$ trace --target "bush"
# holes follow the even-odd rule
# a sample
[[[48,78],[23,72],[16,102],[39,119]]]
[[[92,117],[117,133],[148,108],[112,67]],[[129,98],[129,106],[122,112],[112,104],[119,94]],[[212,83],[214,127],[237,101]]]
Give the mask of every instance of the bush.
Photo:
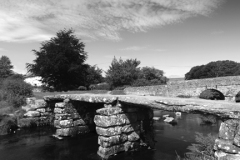
[[[78,90],[86,90],[88,89],[84,86],[80,86],[79,85]]]
[[[223,94],[219,91],[214,89],[208,89],[204,91],[200,94],[199,98],[203,99],[214,100],[225,100],[225,98]]]
[[[29,84],[28,84],[21,79],[6,79],[3,83],[2,89],[3,91],[2,96],[3,100],[5,100],[11,105],[14,107],[19,107],[24,104],[25,104],[25,99],[28,97],[32,96],[32,86]]]
[[[201,124],[204,125],[206,124],[213,125],[217,123],[217,118],[215,116],[211,115],[202,115],[200,116],[201,122]]]
[[[187,95],[179,95],[176,97],[183,98],[191,98],[193,96]]]
[[[197,144],[193,144],[187,148],[191,151],[187,153],[184,159],[185,160],[215,160],[214,155],[214,147],[215,141],[217,137],[218,136],[214,136],[210,134],[209,134],[206,136],[205,137],[202,133],[198,133],[197,131],[196,136],[196,140]]]
[[[235,98],[235,100],[238,104],[240,101],[240,90],[236,95]]]
[[[1,116],[0,119],[0,135],[5,135],[9,133],[17,128],[17,121],[15,117],[11,116]]]
[[[132,86],[136,87],[141,86],[146,86],[161,85],[166,84],[166,82],[161,80],[155,79],[150,80],[142,79],[138,79],[134,81],[132,85]]]
[[[95,90],[110,90],[111,87],[110,86],[108,83],[101,83],[96,85],[95,86]]]

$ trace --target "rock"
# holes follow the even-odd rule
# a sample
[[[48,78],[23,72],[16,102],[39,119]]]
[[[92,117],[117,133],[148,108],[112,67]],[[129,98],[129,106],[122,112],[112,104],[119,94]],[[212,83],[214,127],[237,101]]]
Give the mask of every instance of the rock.
[[[128,137],[128,141],[133,142],[131,141],[136,141],[140,139],[140,132],[136,133],[138,132],[133,132],[129,134]]]
[[[138,149],[139,147],[139,142],[126,142],[126,143],[118,145],[113,146],[108,148],[103,148],[101,145],[98,150],[98,155],[102,157],[102,158],[106,158],[106,159],[113,155],[114,155],[119,152],[124,151],[128,151],[134,149]]]
[[[239,121],[237,120],[228,120],[226,121],[222,123],[221,123],[219,131],[219,138],[226,140],[233,140],[237,130],[237,125],[238,127]]]
[[[135,123],[131,124],[123,126],[116,126],[107,128],[97,127],[96,126],[96,131],[98,134],[99,135],[106,136],[110,136],[119,135],[125,133],[129,133],[135,131],[139,131],[140,129],[140,124],[138,123]]]
[[[173,121],[175,119],[172,117],[165,117],[167,118],[163,121],[169,123]]]
[[[136,113],[125,113],[127,114],[122,114],[107,116],[97,115],[94,117],[94,121],[97,126],[104,127],[108,127],[112,126],[128,124],[136,122],[138,118]]]
[[[240,155],[238,154],[231,154],[225,153],[221,151],[217,151],[216,153],[215,151],[215,157],[219,160],[239,160],[240,159]]]
[[[35,110],[39,112],[41,113],[44,113],[46,111],[45,108],[39,108]]]
[[[161,119],[160,117],[153,117],[153,120],[157,121]]]
[[[73,121],[74,126],[82,125],[86,125],[86,123],[82,120],[84,119],[80,119]]]
[[[163,115],[163,118],[169,117],[169,115]]]
[[[208,89],[204,91],[200,94],[199,98],[201,99],[216,100],[225,100],[225,98],[223,94],[219,91],[215,89]]]
[[[115,115],[120,113],[124,113],[123,112],[122,108],[116,107],[109,107],[111,108],[106,107],[104,108],[98,109],[96,112],[99,114],[108,116],[111,115]]]
[[[28,97],[30,98],[26,98],[26,104],[29,105],[35,104],[35,102],[36,98],[34,97]]]
[[[26,117],[39,117],[40,115],[41,114],[37,111],[29,111],[23,115]]]
[[[122,135],[117,135],[108,137],[100,136],[98,138],[98,144],[103,147],[105,148],[120,144],[121,144],[127,141],[128,140],[128,136],[125,134],[120,134]]]
[[[59,136],[59,135],[54,134],[51,136],[57,139],[62,140],[64,138]]]
[[[66,114],[66,113],[65,109],[59,108],[54,108],[54,113],[57,114]]]
[[[225,152],[226,153],[238,154],[237,153],[239,154],[240,152],[240,148],[239,148],[232,144],[232,141],[220,139],[216,139],[215,142],[215,148],[218,148],[220,150]]]
[[[57,108],[64,108],[66,105],[66,103],[62,102],[58,102],[60,103],[56,103],[55,106]]]
[[[181,112],[175,112],[175,115],[179,117],[181,116]]]

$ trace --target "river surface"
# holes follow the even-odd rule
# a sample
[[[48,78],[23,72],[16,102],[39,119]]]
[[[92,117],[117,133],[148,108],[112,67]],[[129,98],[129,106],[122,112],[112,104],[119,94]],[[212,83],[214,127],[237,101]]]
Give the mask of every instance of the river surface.
[[[72,138],[66,138],[62,140],[58,140],[51,137],[55,129],[47,127],[48,128],[39,128],[32,130],[18,130],[15,134],[0,136],[0,160],[102,160],[97,154],[98,146],[97,142],[98,136],[94,133],[79,136]],[[215,125],[203,125],[199,114],[184,114],[180,117],[175,117],[175,114],[171,112],[159,111],[154,111],[154,117],[161,117],[159,121],[154,121],[154,128],[156,144],[155,149],[149,149],[145,148],[135,152],[129,152],[121,153],[109,159],[114,160],[176,160],[177,154],[183,157],[184,153],[188,152],[187,147],[195,142],[195,133],[199,132],[205,135],[209,133],[213,135],[217,135],[221,121],[219,119]],[[177,125],[171,125],[162,121],[164,120],[163,115],[167,114],[175,118],[177,122]]]

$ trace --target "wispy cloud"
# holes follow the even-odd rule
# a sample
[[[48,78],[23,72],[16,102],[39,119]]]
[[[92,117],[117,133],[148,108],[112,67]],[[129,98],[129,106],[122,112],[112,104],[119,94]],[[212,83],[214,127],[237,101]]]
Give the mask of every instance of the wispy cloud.
[[[216,8],[220,5],[223,0],[97,0],[67,0],[69,1],[61,0],[0,0],[0,41],[17,41],[21,42],[26,41],[40,41],[48,39],[57,31],[64,28],[73,28],[78,36],[85,37],[92,39],[105,38],[113,40],[120,40],[121,38],[119,31],[123,30],[133,32],[144,32],[153,27],[165,25],[181,21],[192,16],[201,15],[207,16]]]

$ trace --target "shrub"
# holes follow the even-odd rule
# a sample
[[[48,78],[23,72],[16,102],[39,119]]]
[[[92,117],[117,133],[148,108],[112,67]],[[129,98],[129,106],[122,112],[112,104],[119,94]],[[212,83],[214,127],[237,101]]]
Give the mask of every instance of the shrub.
[[[191,151],[187,153],[186,154],[184,160],[215,160],[214,155],[214,150],[215,138],[216,140],[217,136],[212,136],[214,135],[209,134],[206,136],[205,137],[202,133],[198,133],[197,131],[195,141],[196,139],[197,144],[193,144],[187,148]]]
[[[236,95],[235,98],[235,100],[238,104],[240,101],[240,90]]]
[[[207,124],[208,124],[212,125],[217,123],[217,118],[215,116],[211,115],[202,115],[200,116],[201,122],[202,125]]]
[[[17,121],[15,117],[11,116],[1,116],[0,119],[0,135],[4,135],[10,133],[11,131],[16,129],[17,127]]]
[[[93,84],[89,86],[90,91],[91,90],[94,90],[96,87],[96,85],[93,85]]]
[[[179,95],[176,97],[183,98],[191,98],[191,96],[189,95]]]
[[[155,79],[150,80],[144,79],[138,79],[134,81],[132,85],[132,86],[136,87],[141,86],[146,86],[161,85],[165,84],[167,83],[161,80]]]
[[[86,90],[88,89],[84,86],[80,86],[79,85],[78,90]]]
[[[219,91],[214,89],[208,89],[204,91],[200,94],[199,98],[203,99],[214,100],[225,100],[225,98],[223,94]]]
[[[110,86],[108,83],[103,83],[95,85],[95,90],[110,90],[111,87]]]
[[[24,104],[25,104],[25,98],[28,97],[32,96],[32,86],[29,84],[28,84],[21,79],[6,79],[3,83],[3,99],[7,101],[8,103],[14,107],[19,107]]]

